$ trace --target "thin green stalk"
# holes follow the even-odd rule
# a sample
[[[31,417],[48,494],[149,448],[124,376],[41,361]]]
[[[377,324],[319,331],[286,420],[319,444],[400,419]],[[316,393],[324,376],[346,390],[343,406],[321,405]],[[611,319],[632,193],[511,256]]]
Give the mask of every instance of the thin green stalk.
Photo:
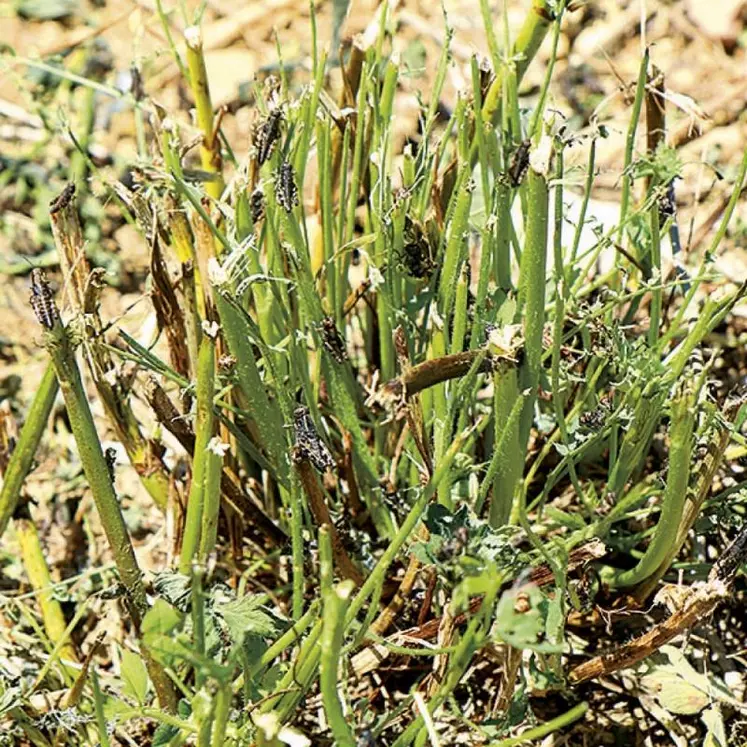
[[[542,132],[542,125],[550,83],[554,80],[553,76],[554,68],[557,57],[557,51],[564,8],[561,6],[553,21],[554,25],[554,32],[551,53],[546,69],[542,87],[538,101],[534,108],[531,120],[527,130],[528,137],[536,141],[538,140]]]
[[[517,84],[521,82],[522,78],[540,47],[553,21],[553,12],[550,4],[545,0],[534,0],[532,8],[527,14],[523,25],[519,31],[511,53],[511,59],[515,72]],[[500,107],[505,63],[501,68],[501,73],[496,69],[496,78],[487,92],[483,106],[483,119],[497,124],[500,113]],[[477,157],[477,150],[474,146],[471,154],[473,160]]]
[[[204,568],[198,566],[193,569],[191,581],[191,610],[194,650],[197,657],[201,658],[205,656],[206,645],[205,612],[205,597],[203,591]],[[198,667],[195,673],[195,685],[198,690],[205,684],[205,672]]]
[[[303,614],[305,585],[304,570],[305,551],[303,537],[303,492],[297,470],[291,470],[291,540],[292,588],[292,615],[295,620],[300,620]]]
[[[648,341],[650,348],[655,348],[659,337],[659,330],[661,318],[662,304],[661,271],[661,260],[659,212],[659,203],[655,199],[650,210],[650,224],[651,240],[650,261],[652,273],[655,283],[651,291],[651,298],[649,320]]]
[[[196,396],[195,452],[193,458],[193,468],[192,481],[189,496],[179,566],[179,572],[185,575],[190,575],[192,563],[198,550],[205,506],[205,493],[207,468],[210,455],[208,446],[214,434],[214,417],[213,408],[215,365],[215,341],[203,333],[198,358]]]
[[[81,462],[87,479],[122,582],[127,590],[125,602],[137,634],[148,605],[142,579],[130,538],[113,486],[75,359],[74,350],[68,330],[63,327],[58,318],[53,326],[45,330],[45,346],[51,356],[78,449]],[[171,712],[175,711],[176,701],[171,682],[159,663],[152,659],[141,642],[141,649],[152,681],[156,689],[161,707]]]
[[[16,533],[20,548],[22,561],[31,586],[35,590],[41,611],[45,631],[51,642],[56,645],[62,643],[60,657],[70,662],[78,662],[78,657],[71,640],[65,636],[67,626],[62,608],[54,593],[54,584],[44,554],[36,526],[30,519],[19,519],[16,523]]]
[[[347,723],[338,692],[338,670],[342,657],[342,650],[345,616],[350,597],[354,590],[354,583],[348,579],[335,587],[327,590],[323,598],[323,625],[321,641],[320,686],[323,704],[328,723],[336,744],[345,747],[353,747],[356,742],[354,735]]]
[[[99,684],[98,676],[94,667],[90,669],[95,714],[96,724],[100,747],[110,747],[110,743],[106,717],[104,710],[104,697]]]
[[[1,538],[16,508],[23,483],[31,468],[37,450],[48,421],[58,390],[58,384],[54,367],[50,362],[36,391],[14,449],[3,475],[2,491],[0,493],[0,536]]]
[[[546,736],[562,729],[572,724],[584,716],[589,708],[588,702],[582,702],[565,713],[538,726],[526,730],[518,736],[505,739],[490,743],[490,747],[514,747],[539,740]]]
[[[695,419],[694,396],[691,390],[681,394],[673,403],[672,408],[670,456],[667,483],[663,498],[660,516],[656,526],[655,534],[644,555],[633,569],[622,571],[608,569],[601,575],[614,587],[629,587],[643,582],[647,577],[656,572],[672,543],[676,540],[678,529],[686,499],[693,445],[693,434]]]
[[[215,704],[212,735],[210,743],[211,747],[224,747],[226,744],[226,733],[231,713],[232,693],[230,686],[224,683],[218,690],[215,696]]]
[[[573,280],[571,274],[575,265],[583,229],[585,223],[595,175],[596,147],[596,137],[592,137],[589,150],[589,156],[585,173],[586,175],[583,198],[577,224],[576,224],[570,258],[568,265],[569,273],[566,279],[567,283],[571,284]]]
[[[467,325],[469,281],[469,263],[463,262],[457,283],[455,295],[454,318],[452,334],[452,338],[450,342],[451,352],[455,353],[463,351]]]
[[[692,280],[690,288],[667,332],[660,340],[660,350],[679,332],[683,320],[705,277],[714,255],[725,235],[733,214],[742,192],[747,174],[747,148],[745,148],[738,172],[735,180],[731,197],[723,214],[718,228],[708,248],[703,254],[702,262],[696,277]]]
[[[310,687],[319,664],[321,654],[320,641],[323,620],[319,619],[301,645],[294,661],[288,671],[276,686],[277,697],[268,697],[260,709],[261,713],[275,712],[281,723],[290,718],[299,701],[303,698],[305,692]]]
[[[637,129],[644,98],[648,70],[649,52],[647,47],[641,60],[634,101],[626,137],[624,165],[622,176],[620,211],[618,226],[617,242],[622,244],[622,233],[628,217],[628,213],[632,183],[631,166],[634,153]]]
[[[556,160],[554,206],[554,229],[553,238],[554,258],[555,298],[551,374],[552,397],[556,420],[563,444],[567,448],[569,443],[568,432],[564,409],[565,405],[564,399],[561,395],[560,374],[560,357],[567,291],[566,274],[563,266],[562,233],[564,210],[563,193],[563,148],[559,146],[556,153]],[[571,482],[579,498],[584,495],[576,472],[574,460],[569,457],[568,465]]]
[[[225,186],[222,176],[222,161],[220,140],[214,128],[213,109],[203,50],[201,33],[199,27],[191,26],[184,30],[187,55],[187,64],[189,71],[189,81],[195,103],[197,124],[203,135],[200,151],[202,168],[206,171],[216,175],[214,179],[205,183],[205,190],[215,201],[221,198]]]
[[[660,378],[654,378],[644,386],[635,389],[626,399],[629,406],[633,404],[633,415],[623,437],[617,458],[611,466],[607,487],[607,492],[618,498],[631,475],[642,466],[645,455],[648,451],[656,427],[660,419],[665,394],[663,383]]]

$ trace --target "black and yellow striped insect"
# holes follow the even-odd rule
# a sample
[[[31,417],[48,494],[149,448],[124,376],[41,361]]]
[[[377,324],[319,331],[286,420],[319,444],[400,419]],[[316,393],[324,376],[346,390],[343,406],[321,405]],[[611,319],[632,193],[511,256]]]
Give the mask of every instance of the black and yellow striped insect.
[[[275,192],[277,203],[287,212],[291,212],[295,206],[299,205],[298,190],[295,183],[295,177],[293,167],[287,160],[282,163],[276,176],[275,185]]]
[[[59,311],[55,302],[54,294],[49,284],[43,271],[38,268],[34,268],[31,273],[31,292],[30,301],[32,309],[39,323],[49,330],[53,329],[60,320]]]
[[[252,193],[249,200],[249,205],[253,223],[256,224],[264,218],[265,213],[264,194],[261,188],[257,187]]]
[[[335,466],[334,460],[327,447],[318,434],[308,408],[302,405],[294,409],[294,418],[295,442],[293,450],[293,461],[298,462],[308,460],[319,473],[323,474],[328,470],[332,470]]]
[[[324,347],[333,359],[338,363],[342,363],[348,359],[348,355],[345,343],[332,317],[326,315],[317,327]]]
[[[266,119],[259,125],[255,131],[254,142],[256,149],[256,156],[258,165],[261,166],[271,157],[275,144],[281,135],[281,125],[283,118],[283,113],[281,107],[277,106],[270,111]]]
[[[516,149],[512,154],[507,173],[511,186],[517,188],[520,186],[527,172],[529,165],[529,154],[531,143],[530,139],[525,139]]]

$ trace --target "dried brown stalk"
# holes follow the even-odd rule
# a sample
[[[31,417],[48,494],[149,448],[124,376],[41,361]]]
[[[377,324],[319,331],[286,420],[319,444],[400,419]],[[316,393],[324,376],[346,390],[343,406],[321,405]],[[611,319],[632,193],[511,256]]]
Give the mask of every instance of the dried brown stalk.
[[[190,356],[187,344],[187,336],[184,316],[170,279],[162,254],[158,237],[154,236],[151,248],[150,267],[153,280],[153,289],[151,297],[156,314],[159,330],[165,331],[171,362],[174,370],[186,379],[190,379]]]
[[[364,579],[363,575],[350,558],[338,533],[332,522],[325,500],[323,492],[311,462],[302,456],[294,460],[301,483],[308,500],[310,509],[319,527],[328,526],[332,543],[333,557],[338,571],[343,578],[352,580],[357,586],[362,586]]]
[[[410,397],[424,390],[449,380],[465,376],[469,371],[473,363],[481,354],[480,350],[476,349],[425,361],[414,366],[405,372],[399,377],[388,382],[381,387],[377,396],[382,405],[396,408]],[[480,372],[490,372],[494,370],[498,360],[505,360],[487,355],[480,367]]]
[[[156,503],[163,510],[168,503],[169,483],[167,469],[162,461],[158,445],[144,437],[117,376],[111,377],[117,371],[110,354],[103,344],[103,327],[97,308],[91,308],[97,297],[94,284],[89,285],[89,267],[84,251],[84,239],[74,200],[75,187],[70,183],[50,205],[50,217],[53,234],[65,280],[65,298],[77,317],[85,321],[85,337],[86,361],[109,420],[119,440],[123,445],[133,466]]]
[[[411,554],[405,574],[395,595],[371,626],[371,630],[379,636],[384,635],[394,622],[412,592],[421,564],[414,555]],[[433,473],[432,459],[426,436],[422,408],[419,398],[415,397],[405,402],[406,417],[410,432],[424,461],[427,480]],[[394,345],[403,378],[412,371],[404,329],[399,325],[394,332]],[[421,524],[419,530],[418,538],[422,541],[428,541],[428,530]]]
[[[668,618],[641,636],[609,653],[598,656],[575,667],[569,674],[569,682],[576,684],[610,674],[629,667],[645,659],[667,643],[710,615],[721,602],[730,596],[730,590],[737,572],[747,556],[747,531],[744,531],[724,552],[712,569],[706,582],[692,585],[682,600],[680,608]]]

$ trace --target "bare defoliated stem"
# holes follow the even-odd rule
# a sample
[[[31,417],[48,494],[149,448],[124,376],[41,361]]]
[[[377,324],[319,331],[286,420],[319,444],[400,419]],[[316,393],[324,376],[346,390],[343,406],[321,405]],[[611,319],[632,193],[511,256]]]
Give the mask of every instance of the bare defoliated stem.
[[[142,620],[148,606],[141,574],[130,538],[113,486],[75,359],[74,347],[68,331],[62,324],[50,289],[41,271],[35,270],[32,277],[32,304],[40,324],[44,327],[44,345],[51,357],[63,397],[85,475],[89,485],[122,582],[126,588],[125,605],[130,616],[136,633],[139,638]],[[141,650],[162,708],[174,712],[176,705],[176,698],[170,681],[160,664],[154,661],[141,642]]]
[[[320,686],[325,713],[336,744],[347,747],[353,747],[356,739],[347,723],[338,692],[338,670],[342,651],[345,623],[345,616],[354,587],[353,582],[349,580],[327,590],[324,594],[323,625],[321,641]]]
[[[354,582],[356,586],[362,586],[364,579],[360,571],[350,558],[339,535],[331,519],[325,500],[324,494],[310,461],[302,455],[293,460],[308,502],[309,507],[318,525],[329,527],[333,555],[336,567],[341,576]]]
[[[213,406],[215,371],[215,341],[206,334],[203,334],[198,357],[197,376],[195,444],[192,475],[192,482],[189,495],[179,567],[180,573],[189,575],[192,563],[198,551],[202,529],[205,500],[206,478],[210,456],[208,446],[214,435],[215,428]]]
[[[184,30],[187,52],[187,62],[190,78],[190,82],[196,109],[197,125],[204,135],[200,150],[203,169],[217,175],[216,180],[207,182],[205,186],[207,193],[214,199],[220,199],[225,186],[222,176],[222,161],[219,138],[215,123],[200,29],[194,25]]]
[[[471,350],[425,361],[404,371],[401,376],[388,382],[381,387],[379,397],[383,403],[402,398],[408,398],[424,390],[449,380],[465,376],[480,354],[480,350]],[[481,367],[481,372],[489,372],[493,370],[496,361],[488,355]]]
[[[79,319],[85,319],[86,351],[86,361],[109,420],[144,485],[158,506],[163,510],[168,503],[169,483],[165,468],[154,448],[143,435],[126,397],[122,396],[118,383],[111,384],[107,374],[114,371],[114,364],[108,352],[102,344],[101,332],[103,327],[95,309],[91,307],[91,295],[87,292],[90,273],[84,250],[84,239],[74,201],[74,185],[69,185],[50,203],[50,218],[53,234],[65,280],[66,301]],[[37,295],[32,295],[32,302],[43,300]],[[49,287],[40,284],[38,288]]]

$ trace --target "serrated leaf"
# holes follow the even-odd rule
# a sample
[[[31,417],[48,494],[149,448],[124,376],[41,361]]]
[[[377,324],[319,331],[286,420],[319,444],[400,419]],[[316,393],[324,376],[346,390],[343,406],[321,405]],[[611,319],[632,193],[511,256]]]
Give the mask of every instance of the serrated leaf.
[[[262,637],[273,637],[281,627],[280,621],[276,616],[265,604],[268,599],[266,595],[248,595],[240,599],[213,604],[213,612],[221,616],[234,642],[241,643],[246,635],[254,635]]]
[[[139,654],[133,652],[125,649],[122,653],[121,670],[121,675],[123,682],[123,693],[135,699],[141,705],[145,704],[148,686],[148,677],[145,665]]]

